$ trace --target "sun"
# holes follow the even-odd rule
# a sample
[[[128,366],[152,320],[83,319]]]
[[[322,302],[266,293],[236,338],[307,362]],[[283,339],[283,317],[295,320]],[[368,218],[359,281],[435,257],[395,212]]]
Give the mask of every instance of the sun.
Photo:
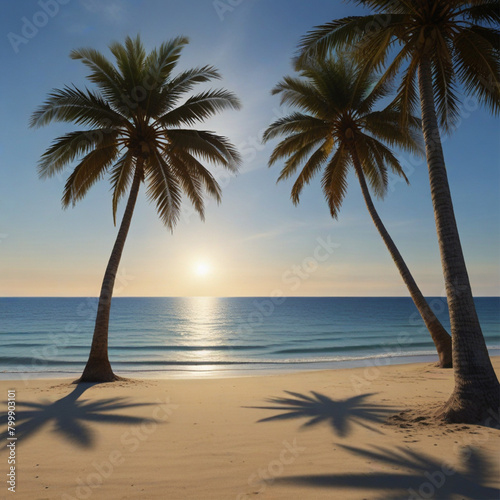
[[[198,262],[195,266],[194,271],[196,275],[201,276],[207,276],[211,271],[211,267],[209,263],[205,262]]]

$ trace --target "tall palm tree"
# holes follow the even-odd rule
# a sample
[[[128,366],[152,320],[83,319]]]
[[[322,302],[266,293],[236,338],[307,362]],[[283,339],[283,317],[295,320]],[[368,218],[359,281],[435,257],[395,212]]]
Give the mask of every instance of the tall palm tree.
[[[54,121],[71,122],[88,128],[69,133],[56,139],[43,155],[39,163],[39,173],[42,178],[50,177],[62,171],[77,158],[79,162],[67,179],[62,200],[63,207],[74,204],[85,196],[91,186],[108,174],[112,188],[112,210],[115,223],[118,203],[128,191],[128,199],[116,240],[103,279],[90,355],[80,381],[112,381],[118,378],[113,372],[108,357],[108,329],[112,294],[116,275],[141,183],[146,184],[148,199],[155,204],[159,217],[172,231],[180,215],[182,193],[186,194],[199,214],[204,219],[204,192],[221,201],[221,189],[215,178],[201,162],[210,162],[235,171],[240,161],[239,153],[227,139],[212,132],[192,129],[191,126],[225,109],[240,109],[239,101],[233,93],[223,89],[202,91],[184,100],[184,96],[197,84],[220,78],[216,69],[208,65],[173,74],[183,47],[189,42],[185,37],[174,38],[147,54],[138,35],[135,39],[127,37],[124,44],[112,43],[110,47],[116,66],[97,50],[86,48],[71,51],[71,58],[82,61],[90,70],[89,80],[98,87],[95,91],[68,86],[53,90],[45,103],[36,110],[31,119],[31,126],[39,127]]]
[[[500,0],[356,0],[355,3],[374,9],[374,15],[350,17],[334,21],[316,28],[303,38],[301,59],[325,56],[328,50],[355,45],[358,59],[364,68],[379,68],[387,65],[382,82],[389,80],[402,73],[397,99],[402,112],[403,122],[420,104],[432,199],[450,316],[453,344],[454,390],[439,415],[445,420],[452,422],[479,422],[500,407],[500,385],[491,364],[477,315],[455,218],[440,136],[440,128],[446,132],[452,129],[459,117],[459,86],[497,115],[500,110],[500,30]]]
[[[303,65],[299,78],[286,77],[271,92],[281,95],[281,103],[301,109],[273,122],[265,132],[264,142],[279,136],[285,136],[272,153],[269,164],[273,166],[278,160],[287,159],[278,181],[289,178],[300,168],[302,169],[293,186],[291,196],[294,203],[298,204],[301,190],[324,165],[322,187],[333,218],[337,218],[347,189],[347,174],[352,166],[357,176],[367,208],[375,225],[388,249],[432,337],[437,349],[441,366],[451,366],[451,338],[431,309],[417,285],[401,255],[378,215],[371,197],[368,184],[379,197],[386,193],[388,169],[406,178],[398,160],[384,142],[390,146],[398,146],[414,152],[421,151],[414,135],[419,128],[419,120],[410,119],[407,128],[400,127],[398,110],[390,107],[378,112],[373,109],[378,100],[388,93],[389,87],[386,83],[374,88],[377,80],[373,74],[363,73],[345,58],[310,61]]]

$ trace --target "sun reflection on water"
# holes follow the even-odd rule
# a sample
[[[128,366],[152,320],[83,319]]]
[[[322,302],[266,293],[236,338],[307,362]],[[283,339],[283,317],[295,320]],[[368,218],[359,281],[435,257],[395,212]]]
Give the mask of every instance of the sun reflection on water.
[[[228,359],[227,352],[219,348],[227,345],[227,340],[226,335],[221,327],[221,322],[224,316],[223,308],[220,300],[215,297],[191,297],[186,302],[186,308],[184,312],[184,326],[183,330],[184,346],[192,348],[184,354],[186,360],[203,363],[209,363],[219,361],[223,361]],[[215,369],[216,367],[209,366],[210,369]],[[217,346],[217,350],[210,349]]]

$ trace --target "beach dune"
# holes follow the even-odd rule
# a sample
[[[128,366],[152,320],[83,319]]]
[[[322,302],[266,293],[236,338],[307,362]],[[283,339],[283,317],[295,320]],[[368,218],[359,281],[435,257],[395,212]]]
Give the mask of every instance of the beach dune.
[[[0,381],[4,399],[15,390],[16,441],[7,441],[8,434],[2,431],[3,441],[16,444],[2,449],[0,460],[7,474],[13,447],[15,463],[15,499],[63,499],[201,499],[226,500],[273,499],[417,499],[432,498],[455,499],[487,499],[500,497],[500,476],[498,412],[484,426],[462,425],[439,425],[426,417],[429,408],[436,407],[446,399],[453,387],[453,371],[436,368],[427,363],[232,378],[131,380],[111,384],[73,385],[70,380]],[[0,498],[10,498],[9,483],[5,481]],[[500,358],[492,359],[498,374]],[[6,429],[7,413],[2,416]]]

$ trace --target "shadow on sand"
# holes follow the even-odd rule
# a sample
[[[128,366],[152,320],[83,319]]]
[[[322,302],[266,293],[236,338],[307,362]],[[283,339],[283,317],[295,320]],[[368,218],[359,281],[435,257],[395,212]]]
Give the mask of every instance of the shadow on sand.
[[[480,500],[500,498],[500,489],[484,485],[498,477],[495,464],[491,462],[476,448],[464,446],[461,450],[460,465],[456,468],[452,468],[449,464],[431,456],[399,447],[392,451],[381,447],[375,447],[371,450],[339,445],[345,450],[361,457],[368,463],[383,464],[406,469],[408,473],[387,473],[373,472],[350,474],[307,475],[277,478],[273,480],[277,484],[289,484],[322,488],[351,488],[355,490],[369,490],[373,494],[382,490],[390,491],[378,500],[420,500],[426,498],[449,500],[460,498],[472,500]]]
[[[290,419],[307,419],[301,428],[310,427],[325,422],[329,423],[335,434],[341,437],[347,437],[352,431],[353,424],[359,425],[374,432],[381,434],[383,433],[369,424],[382,424],[390,414],[394,413],[397,409],[366,402],[368,398],[374,395],[368,393],[341,400],[334,400],[325,395],[311,391],[312,396],[293,392],[285,391],[291,397],[273,398],[267,399],[273,406],[256,406],[247,408],[263,409],[281,411],[282,413],[259,420],[258,422],[265,422]]]
[[[112,398],[96,400],[79,400],[80,396],[88,389],[96,384],[86,383],[79,385],[69,394],[54,402],[47,401],[35,402],[24,401],[16,403],[16,427],[15,434],[19,441],[23,442],[47,426],[53,425],[52,431],[67,440],[80,447],[89,448],[95,444],[95,434],[87,423],[96,422],[110,424],[135,424],[152,421],[150,419],[125,415],[121,413],[109,413],[141,406],[148,406],[155,403],[132,404],[123,398]],[[6,431],[0,435],[0,440],[4,441],[8,436]]]

